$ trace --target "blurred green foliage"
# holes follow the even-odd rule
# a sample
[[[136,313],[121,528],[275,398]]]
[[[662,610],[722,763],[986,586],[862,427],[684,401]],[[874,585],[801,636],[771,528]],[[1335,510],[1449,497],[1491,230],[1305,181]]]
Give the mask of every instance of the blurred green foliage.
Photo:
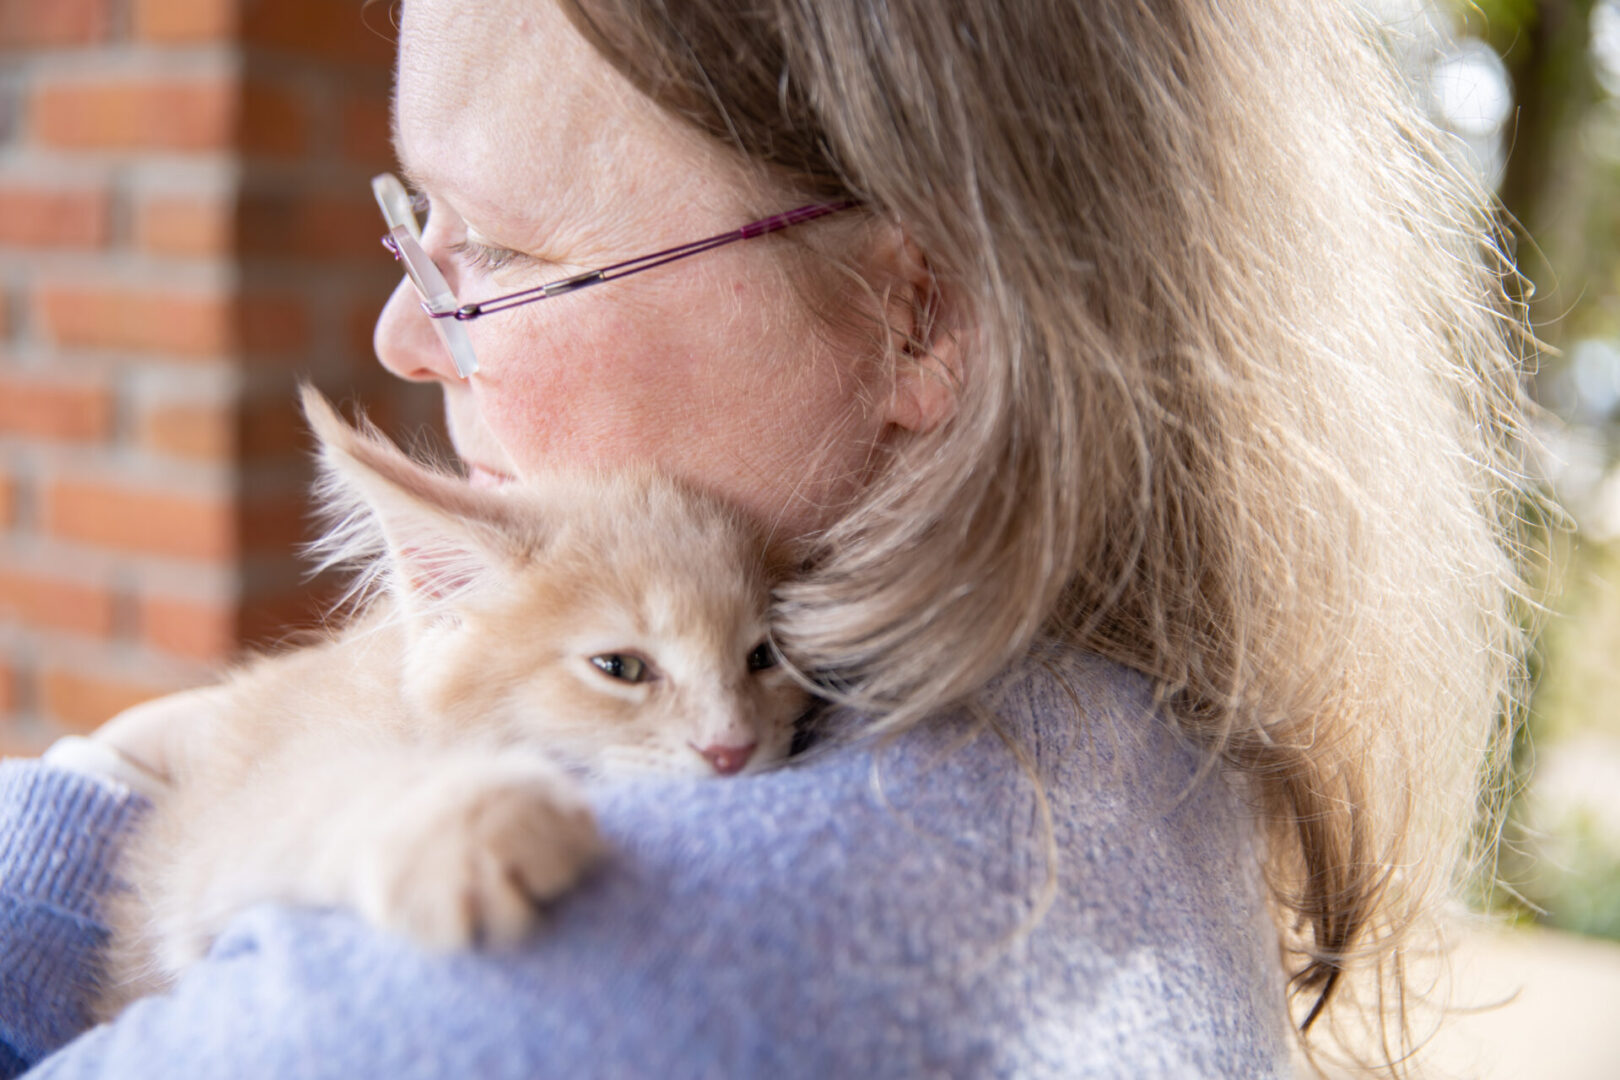
[[[1493,29],[1510,41],[1535,20],[1539,6],[1536,0],[1481,0],[1471,3],[1459,0],[1454,5],[1456,14],[1466,30],[1472,32],[1474,20],[1479,19],[1487,29]],[[1486,39],[1500,51],[1504,51],[1496,40]],[[1484,33],[1474,35],[1484,37]]]
[[[1577,811],[1548,825],[1556,827],[1556,845],[1543,849],[1538,873],[1527,894],[1542,907],[1541,923],[1572,932],[1620,940],[1620,905],[1615,902],[1620,893],[1620,855],[1616,852],[1614,839],[1590,811]]]
[[[1515,744],[1515,763],[1522,786],[1511,815],[1498,873],[1508,889],[1497,891],[1494,905],[1557,928],[1620,940],[1620,708],[1620,543],[1586,540],[1571,532],[1554,545],[1558,584],[1539,647],[1540,669],[1528,727]]]
[[[1542,652],[1557,662],[1542,672],[1532,717],[1536,736],[1550,745],[1592,734],[1612,739],[1620,746],[1620,625],[1620,545],[1570,537],[1556,557],[1562,566],[1557,608],[1547,625],[1541,641]]]
[[[1599,197],[1607,186],[1601,174],[1613,172],[1594,156],[1588,130],[1596,114],[1612,104],[1595,71],[1591,50],[1593,10],[1601,0],[1451,0],[1461,34],[1482,39],[1502,58],[1516,110],[1505,132],[1508,162],[1496,186],[1515,238],[1521,271],[1533,282],[1532,317],[1543,340],[1554,346],[1585,330],[1570,315],[1603,299],[1586,287],[1607,277],[1614,253],[1612,219],[1593,233],[1594,215],[1612,216],[1611,200]],[[1603,293],[1613,292],[1612,279]]]
[[[1604,507],[1606,489],[1620,494],[1620,254],[1620,0],[1441,0],[1459,38],[1483,40],[1502,60],[1514,106],[1503,132],[1505,163],[1495,181],[1521,272],[1531,287],[1523,291],[1542,349],[1531,389],[1547,409],[1547,434],[1558,450],[1582,458],[1577,469],[1551,467],[1558,494],[1575,512],[1575,529],[1549,537],[1549,608],[1535,666],[1537,682],[1526,732],[1515,743],[1515,765],[1524,784],[1513,813],[1501,866],[1502,881],[1524,901],[1519,911],[1561,928],[1620,938],[1620,774],[1602,771],[1620,766],[1620,510]]]

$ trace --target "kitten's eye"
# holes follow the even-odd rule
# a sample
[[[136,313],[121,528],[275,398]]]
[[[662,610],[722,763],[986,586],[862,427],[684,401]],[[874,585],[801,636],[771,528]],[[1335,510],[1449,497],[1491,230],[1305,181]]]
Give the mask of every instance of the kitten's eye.
[[[761,642],[749,654],[747,660],[747,667],[750,672],[759,672],[776,666],[778,662],[777,654],[769,642]]]
[[[637,683],[645,681],[648,676],[648,666],[645,661],[632,655],[618,654],[604,654],[591,657],[590,662],[609,677],[629,683]]]

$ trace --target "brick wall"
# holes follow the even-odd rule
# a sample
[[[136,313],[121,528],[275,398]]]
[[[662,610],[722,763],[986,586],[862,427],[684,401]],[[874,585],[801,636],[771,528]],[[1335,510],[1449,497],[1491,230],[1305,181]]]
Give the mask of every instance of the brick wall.
[[[306,448],[292,402],[294,379],[308,375],[337,395],[365,400],[388,426],[410,428],[431,414],[432,404],[389,381],[370,357],[370,324],[397,276],[377,241],[382,227],[365,182],[389,165],[387,98],[392,45],[387,4],[351,0],[0,0],[0,753],[34,753],[62,732],[86,730],[137,699],[206,679],[246,643],[266,642],[313,610],[293,549],[305,533]]]

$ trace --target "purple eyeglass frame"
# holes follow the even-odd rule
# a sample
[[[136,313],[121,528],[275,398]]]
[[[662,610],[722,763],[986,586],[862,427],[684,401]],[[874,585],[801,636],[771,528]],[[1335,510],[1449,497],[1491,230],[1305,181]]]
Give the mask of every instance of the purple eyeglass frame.
[[[745,224],[740,228],[485,300],[449,306],[431,304],[415,270],[407,275],[417,290],[422,309],[433,320],[451,319],[461,322],[554,297],[658,267],[732,243],[760,237],[856,207],[856,200],[809,204]],[[385,195],[376,188],[379,180],[399,184],[392,177],[380,176],[374,180],[374,190],[391,230],[380,239],[384,247],[410,270],[416,261],[405,253],[401,239],[409,240],[425,260],[432,261],[416,240],[415,229],[396,224]],[[450,324],[435,324],[456,363],[458,373],[465,378],[477,370],[476,359],[470,355],[470,345],[459,330],[450,334]],[[456,300],[446,287],[443,299]],[[434,278],[443,278],[434,266]],[[460,352],[468,351],[465,361]]]
[[[810,204],[746,224],[735,230],[694,241],[483,301],[464,304],[451,311],[439,312],[423,309],[434,319],[450,318],[466,321],[644,271],[739,241],[759,237],[856,207],[854,200],[842,202]],[[399,250],[392,235],[384,235],[382,243],[399,258]]]

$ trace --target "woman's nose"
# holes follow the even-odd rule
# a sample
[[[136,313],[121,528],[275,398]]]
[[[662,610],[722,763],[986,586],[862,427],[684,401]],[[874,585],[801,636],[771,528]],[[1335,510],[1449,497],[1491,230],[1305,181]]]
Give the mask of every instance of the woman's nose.
[[[413,381],[459,381],[452,358],[422,308],[418,293],[407,278],[402,278],[384,307],[374,328],[374,349],[380,362],[396,376]]]

